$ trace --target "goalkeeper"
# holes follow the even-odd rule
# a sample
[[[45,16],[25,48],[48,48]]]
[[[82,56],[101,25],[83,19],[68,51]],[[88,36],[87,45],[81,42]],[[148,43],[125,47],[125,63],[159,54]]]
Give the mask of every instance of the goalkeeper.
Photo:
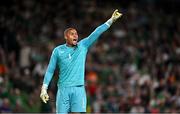
[[[112,15],[110,19],[106,21],[106,22],[98,27],[87,37],[78,42],[78,34],[75,28],[69,28],[64,31],[64,37],[66,41],[66,43],[62,45],[57,46],[53,51],[45,74],[41,91],[40,97],[45,104],[49,99],[48,93],[47,92],[48,86],[51,80],[55,69],[57,65],[58,67],[60,72],[59,73],[58,88],[56,98],[56,113],[80,112],[86,112],[86,94],[84,84],[84,78],[85,66],[86,56],[89,49],[94,42],[98,39],[100,35],[108,29],[116,20],[122,16],[123,15],[117,11],[119,10],[115,10]]]

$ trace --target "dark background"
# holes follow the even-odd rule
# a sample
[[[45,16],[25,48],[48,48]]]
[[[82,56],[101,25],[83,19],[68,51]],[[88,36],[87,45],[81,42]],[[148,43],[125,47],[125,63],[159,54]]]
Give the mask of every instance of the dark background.
[[[0,112],[55,112],[55,105],[56,85],[58,77],[58,71],[56,71],[49,87],[48,92],[51,100],[46,104],[42,103],[39,97],[44,74],[49,61],[52,49],[56,46],[65,43],[63,36],[63,31],[69,27],[73,27],[77,29],[79,34],[80,39],[86,37],[98,26],[110,18],[113,11],[117,8],[124,15],[119,20],[112,25],[110,29],[103,34],[95,45],[91,49],[88,54],[86,65],[86,86],[88,103],[87,108],[87,112],[117,113],[121,112],[132,113],[156,113],[164,112],[169,113],[180,112],[180,59],[180,18],[179,14],[180,8],[180,0],[81,0],[9,0],[0,2]]]

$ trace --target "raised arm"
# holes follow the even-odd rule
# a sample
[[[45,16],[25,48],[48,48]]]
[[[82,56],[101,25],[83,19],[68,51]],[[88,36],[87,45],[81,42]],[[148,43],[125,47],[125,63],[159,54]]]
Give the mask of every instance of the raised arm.
[[[100,35],[108,29],[116,20],[122,16],[122,14],[118,12],[117,8],[113,13],[110,19],[108,20],[103,24],[98,27],[86,38],[81,41],[81,42],[84,46],[88,48],[91,47],[92,44],[94,44],[94,42],[98,39]]]
[[[54,73],[55,69],[56,69],[57,59],[56,49],[54,49],[51,56],[50,61],[45,74],[42,87],[41,89],[41,93],[40,96],[44,103],[45,102],[46,103],[49,99],[49,97],[47,93],[47,89],[50,82]]]

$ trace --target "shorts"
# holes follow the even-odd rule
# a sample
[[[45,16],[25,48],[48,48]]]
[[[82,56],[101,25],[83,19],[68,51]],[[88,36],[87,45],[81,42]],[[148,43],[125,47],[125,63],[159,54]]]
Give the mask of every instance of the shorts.
[[[57,92],[56,101],[56,113],[60,113],[77,112],[86,112],[86,107],[87,103],[85,87],[82,85],[80,86],[64,87],[59,87]]]

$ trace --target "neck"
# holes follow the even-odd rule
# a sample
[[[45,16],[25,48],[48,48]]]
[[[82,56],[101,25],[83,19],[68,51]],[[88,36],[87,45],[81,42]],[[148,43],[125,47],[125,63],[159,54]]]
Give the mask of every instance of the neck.
[[[66,46],[71,47],[75,47],[77,45],[73,45],[66,43]]]

